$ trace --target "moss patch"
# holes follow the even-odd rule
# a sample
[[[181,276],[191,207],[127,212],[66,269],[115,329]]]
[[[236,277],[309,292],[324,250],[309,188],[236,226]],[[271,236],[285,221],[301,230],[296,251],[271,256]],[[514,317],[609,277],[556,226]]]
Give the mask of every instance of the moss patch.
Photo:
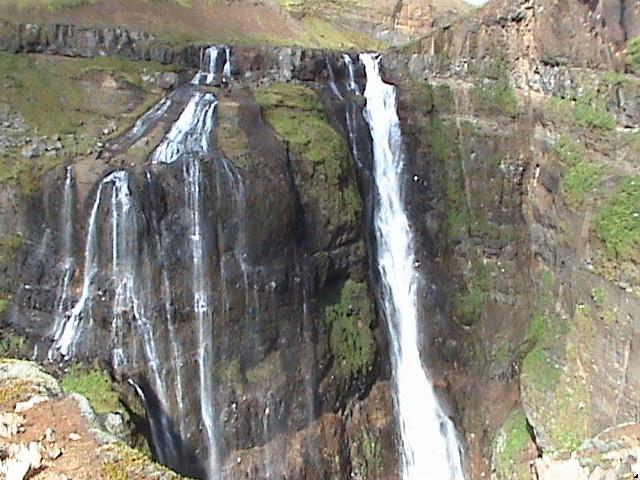
[[[270,86],[256,89],[254,93],[257,103],[261,106],[264,117],[273,127],[280,140],[286,144],[295,157],[307,160],[295,162],[293,166],[297,176],[303,179],[297,183],[303,197],[303,202],[313,202],[326,218],[329,231],[333,231],[339,226],[349,226],[354,227],[359,224],[359,217],[363,206],[356,187],[348,148],[345,138],[330,126],[326,118],[324,108],[313,90],[299,85],[277,83]]]
[[[23,353],[26,342],[24,337],[10,332],[4,332],[0,338],[0,357],[14,358],[22,355]],[[2,304],[0,299],[0,313],[2,313]]]
[[[475,106],[481,110],[494,115],[505,115],[509,117],[516,117],[519,111],[517,98],[513,89],[510,85],[506,76],[493,80],[486,79],[478,81],[473,89],[472,96]]]
[[[345,379],[349,379],[360,374],[368,372],[372,368],[376,351],[372,328],[374,321],[374,312],[367,285],[349,280],[344,283],[340,290],[338,302],[325,308],[324,313],[324,321],[325,327],[329,332],[329,344],[334,359],[333,370],[336,374]]]
[[[80,364],[75,364],[70,368],[69,372],[65,374],[60,383],[64,390],[74,392],[85,396],[89,401],[96,412],[101,413],[120,412],[124,410],[118,394],[114,388],[113,381],[107,372],[98,368],[88,368]]]
[[[628,42],[626,52],[627,50],[627,55],[625,59],[625,63],[630,70],[637,73],[640,69],[640,37],[635,37]]]
[[[521,379],[521,385],[524,401],[534,413],[532,422],[544,441],[545,452],[552,455],[565,454],[576,450],[590,434],[589,425],[591,403],[590,378],[583,365],[588,365],[593,354],[594,334],[593,315],[592,308],[581,303],[576,309],[574,316],[567,324],[568,328],[562,328],[551,325],[547,330],[551,333],[544,336],[538,345],[524,358]],[[561,369],[549,354],[552,350],[555,356],[563,356]]]
[[[464,325],[473,325],[481,315],[485,304],[490,287],[490,267],[482,261],[477,261],[472,264],[470,279],[464,291],[456,297],[457,314]]]
[[[603,171],[602,167],[588,163],[585,159],[584,150],[581,146],[573,141],[567,136],[564,135],[559,138],[554,147],[554,152],[559,159],[569,168],[563,180],[563,185],[568,204],[574,208],[580,206],[584,201],[588,194],[596,190],[600,182]]]
[[[154,462],[150,457],[130,447],[123,443],[110,443],[99,448],[99,452],[104,458],[101,475],[100,476],[106,480],[121,480],[151,478],[156,478],[164,480],[176,480],[187,479]]]
[[[525,456],[532,442],[532,438],[531,429],[523,412],[517,409],[511,413],[496,435],[493,441],[493,456],[492,460],[497,480],[527,480],[531,477],[528,462]]]
[[[624,259],[632,256],[636,250],[640,241],[640,177],[627,177],[621,181],[615,194],[610,198],[599,212],[595,221],[596,233],[604,243],[608,254],[611,258]]]
[[[594,90],[588,90],[574,101],[564,98],[559,98],[555,97],[551,99],[551,109],[557,117],[564,119],[569,112],[574,125],[584,128],[591,129],[596,129],[602,131],[610,131],[615,129],[616,125],[616,121],[614,117],[608,113],[605,97],[601,96]]]

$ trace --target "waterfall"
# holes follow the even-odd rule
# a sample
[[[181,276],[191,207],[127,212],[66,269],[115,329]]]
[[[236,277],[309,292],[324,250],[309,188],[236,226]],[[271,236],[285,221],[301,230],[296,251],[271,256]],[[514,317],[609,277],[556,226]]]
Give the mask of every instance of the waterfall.
[[[212,136],[214,117],[217,101],[213,94],[195,91],[187,105],[164,139],[152,155],[152,163],[172,163],[185,153],[198,153],[205,154],[210,151],[212,144]]]
[[[64,357],[69,357],[73,355],[76,343],[83,318],[91,321],[91,308],[93,285],[93,280],[98,271],[97,258],[97,221],[98,213],[101,202],[103,188],[108,179],[104,179],[99,185],[89,219],[89,224],[85,247],[85,258],[83,284],[80,298],[71,311],[65,311],[57,329],[54,333],[53,342],[48,354],[49,359],[53,359],[60,355]]]
[[[189,213],[190,239],[192,251],[193,270],[192,275],[193,303],[197,324],[199,345],[198,354],[198,364],[200,403],[200,413],[204,425],[208,449],[207,466],[208,478],[218,478],[218,464],[215,431],[215,418],[213,409],[212,360],[212,313],[205,270],[204,244],[202,232],[202,213],[203,207],[201,166],[199,159],[189,155],[183,165],[183,169],[185,184],[185,193]]]
[[[133,127],[124,135],[111,145],[111,150],[118,150],[128,148],[139,140],[151,130],[157,123],[161,117],[165,115],[173,103],[173,95],[170,94],[164,97],[136,121]]]
[[[340,93],[338,89],[335,81],[335,77],[329,58],[325,58],[326,67],[327,67],[329,74],[329,84],[331,89],[334,94],[338,99],[343,100],[343,96]]]
[[[232,72],[231,69],[231,51],[229,47],[225,45],[225,62],[223,68],[223,81],[227,82],[230,81]]]
[[[350,56],[350,55],[346,53],[342,55],[344,61],[347,68],[347,87],[349,91],[357,95],[361,93],[359,87],[355,81],[354,68],[353,61]]]
[[[175,317],[173,313],[172,300],[172,286],[169,278],[168,269],[168,263],[166,259],[165,253],[168,249],[161,236],[161,226],[155,209],[151,209],[151,218],[153,226],[153,235],[155,250],[160,259],[161,277],[161,296],[164,306],[169,345],[171,352],[171,366],[173,367],[175,392],[174,396],[176,400],[178,425],[179,434],[181,438],[184,436],[184,424],[183,420],[185,415],[184,394],[182,371],[184,364],[183,352],[177,334],[177,326]],[[146,175],[147,183],[151,190],[152,182],[152,175],[147,170]]]
[[[59,292],[54,324],[52,331],[52,338],[57,339],[61,337],[64,327],[66,318],[65,315],[67,305],[70,299],[70,284],[74,273],[75,265],[73,246],[73,203],[74,199],[73,184],[73,172],[71,166],[66,166],[66,172],[63,199],[63,205],[61,223],[62,239],[63,271],[61,276]],[[49,360],[55,359],[55,349],[50,349],[48,353]]]
[[[213,85],[216,78],[216,68],[219,49],[215,46],[212,46],[205,49],[199,71],[194,77],[191,82],[194,85],[199,85],[203,84],[208,85]]]
[[[444,411],[423,368],[418,345],[419,339],[417,297],[418,277],[414,269],[415,256],[412,234],[403,205],[402,190],[404,154],[399,121],[396,110],[396,93],[394,87],[383,82],[379,70],[379,58],[371,54],[362,54],[360,58],[366,68],[367,82],[364,94],[366,98],[365,119],[369,125],[373,143],[376,202],[374,208],[374,223],[378,266],[381,283],[382,304],[388,327],[395,391],[395,397],[401,444],[401,467],[403,480],[460,480],[464,478],[461,462],[461,450],[453,424]]]

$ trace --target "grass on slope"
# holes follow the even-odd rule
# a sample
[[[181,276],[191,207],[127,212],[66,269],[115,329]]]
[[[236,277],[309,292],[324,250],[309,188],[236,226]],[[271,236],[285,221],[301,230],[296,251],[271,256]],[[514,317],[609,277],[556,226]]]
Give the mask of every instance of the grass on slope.
[[[13,0],[0,0],[0,18],[17,21],[61,22],[88,25],[114,25],[142,29],[154,34],[159,40],[175,45],[183,45],[196,42],[208,43],[228,43],[238,45],[264,44],[341,49],[371,49],[380,46],[365,34],[340,26],[334,21],[315,13],[294,18],[287,13],[288,9],[266,2],[247,0],[237,0],[231,3],[220,0]],[[315,5],[314,12],[319,8]]]

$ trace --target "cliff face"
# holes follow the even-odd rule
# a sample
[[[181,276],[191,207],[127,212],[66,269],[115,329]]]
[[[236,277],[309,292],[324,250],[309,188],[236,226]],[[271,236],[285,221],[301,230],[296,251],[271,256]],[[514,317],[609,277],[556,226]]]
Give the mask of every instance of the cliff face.
[[[208,433],[202,411],[202,351],[210,363],[211,401],[221,468],[228,477],[395,478],[398,460],[385,329],[376,307],[375,275],[371,275],[371,147],[358,96],[349,93],[347,65],[341,55],[316,50],[239,47],[220,52],[216,68],[222,71],[229,51],[233,66],[230,87],[219,82],[203,89],[217,97],[216,140],[210,155],[191,154],[170,165],[150,165],[149,159],[189,101],[186,69],[200,66],[204,49],[164,46],[140,31],[5,25],[0,40],[3,49],[46,53],[37,61],[55,64],[64,60],[54,54],[89,57],[115,54],[158,62],[140,86],[118,80],[116,68],[83,69],[69,81],[99,86],[91,91],[100,99],[113,87],[128,102],[110,102],[115,128],[74,134],[101,137],[88,154],[72,152],[65,142],[30,159],[37,179],[27,185],[6,178],[1,196],[5,326],[27,337],[28,350],[44,361],[53,339],[54,325],[78,304],[87,275],[87,239],[94,239],[97,270],[76,347],[77,358],[113,365],[113,346],[122,348],[127,365],[113,369],[124,385],[130,377],[162,418],[150,419],[179,441],[179,452],[154,452],[185,473],[203,475]],[[608,3],[492,2],[483,10],[439,30],[410,47],[384,55],[385,79],[398,85],[400,117],[408,153],[405,198],[415,236],[420,287],[423,354],[435,384],[465,440],[469,478],[530,479],[532,460],[539,478],[556,478],[563,467],[586,479],[611,471],[627,475],[635,466],[622,452],[636,448],[634,428],[638,395],[634,340],[638,311],[637,234],[637,136],[639,81],[619,48],[635,33],[632,10]],[[31,116],[6,114],[7,158],[20,154]],[[118,267],[135,276],[134,300],[116,312]],[[204,343],[194,298],[198,277],[205,278],[208,319]],[[173,104],[128,130],[125,125],[160,98],[163,84]],[[134,251],[123,254],[112,241],[117,229],[138,239]],[[125,169],[127,190],[115,180],[100,186],[108,175]],[[65,258],[71,256],[75,267],[64,297]],[[65,255],[65,218],[72,220],[71,255]],[[196,268],[194,237],[201,238],[203,269]],[[51,157],[73,167],[47,169]],[[363,87],[363,67],[355,62],[356,83]],[[157,377],[172,385],[161,398]],[[196,212],[204,228],[196,235],[193,228]],[[176,411],[193,412],[177,423]],[[184,187],[195,178],[199,191]],[[180,397],[180,387],[195,393]],[[560,462],[577,451],[569,465]],[[71,202],[63,202],[70,184]]]
[[[636,401],[636,375],[631,372],[633,331],[638,311],[635,274],[637,257],[633,204],[636,180],[637,77],[619,72],[622,65],[632,72],[635,64],[621,55],[618,26],[602,14],[610,4],[587,5],[576,2],[548,3],[537,2],[490,3],[480,14],[422,40],[420,44],[387,59],[387,76],[403,85],[403,75],[410,75],[415,81],[405,94],[406,131],[414,138],[417,181],[410,187],[417,225],[427,225],[423,238],[431,240],[427,248],[443,267],[433,289],[440,292],[443,316],[457,321],[465,332],[457,335],[446,329],[436,335],[428,351],[438,351],[441,358],[455,361],[459,369],[452,377],[453,397],[458,400],[476,475],[492,473],[497,478],[531,478],[529,462],[536,460],[538,478],[595,478],[615,471],[627,475],[636,468],[632,462],[625,465],[614,445],[621,425],[638,422],[632,406]],[[575,450],[577,460],[564,464],[559,461]],[[634,15],[626,11],[625,24],[633,24]],[[624,448],[635,449],[633,439]]]

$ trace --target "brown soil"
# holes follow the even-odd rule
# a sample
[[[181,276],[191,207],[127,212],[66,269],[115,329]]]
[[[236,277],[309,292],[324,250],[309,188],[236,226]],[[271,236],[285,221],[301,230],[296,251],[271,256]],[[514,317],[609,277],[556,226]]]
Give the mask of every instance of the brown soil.
[[[30,478],[42,480],[67,477],[75,480],[102,479],[102,461],[98,456],[97,444],[87,427],[87,421],[82,415],[75,401],[69,398],[59,400],[51,400],[38,404],[31,409],[21,414],[27,419],[24,425],[25,431],[10,439],[12,443],[36,441],[42,442],[43,450],[55,446],[61,449],[62,453],[57,459],[52,460],[43,452],[44,464],[42,469]],[[54,433],[54,442],[50,443],[45,438],[45,432],[50,427]],[[69,438],[69,434],[76,434],[81,437],[74,441]]]

